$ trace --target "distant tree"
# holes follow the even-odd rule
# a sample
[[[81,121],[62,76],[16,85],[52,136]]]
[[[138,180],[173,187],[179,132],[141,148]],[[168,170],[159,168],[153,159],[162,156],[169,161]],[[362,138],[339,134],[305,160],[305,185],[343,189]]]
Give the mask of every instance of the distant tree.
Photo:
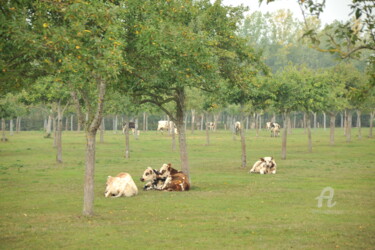
[[[353,0],[351,4],[349,5],[352,11],[351,14],[352,19],[344,23],[337,23],[332,25],[328,25],[323,32],[325,36],[319,36],[319,31],[308,22],[309,16],[314,16],[318,18],[325,8],[325,0],[311,0],[307,1],[297,0],[305,21],[305,31],[304,36],[309,37],[319,50],[335,53],[342,58],[356,57],[362,50],[375,50],[375,17],[373,13],[374,5],[373,0]],[[259,0],[259,3],[265,2],[270,3],[276,0]],[[327,43],[321,43],[323,38]],[[326,48],[319,48],[321,44]],[[374,57],[370,60],[374,63]]]
[[[22,99],[29,104],[42,104],[48,107],[56,114],[57,123],[55,137],[55,145],[57,150],[56,155],[56,160],[59,164],[63,162],[62,157],[62,123],[63,115],[66,109],[71,102],[71,98],[70,93],[64,84],[60,80],[53,77],[47,77],[40,77],[34,85],[28,89],[28,91],[23,93]],[[50,130],[46,137],[50,136]]]
[[[269,82],[272,86],[273,102],[272,106],[276,110],[283,115],[284,125],[282,137],[282,147],[281,158],[285,160],[286,159],[287,139],[290,118],[290,113],[293,111],[299,110],[302,101],[299,97],[303,95],[303,91],[300,79],[301,75],[297,68],[293,66],[289,66],[282,71],[277,72]]]
[[[17,113],[17,103],[15,98],[16,97],[9,93],[1,98],[0,99],[0,114],[1,122],[2,136],[1,141],[4,142],[9,140],[6,137],[6,119],[12,119]]]

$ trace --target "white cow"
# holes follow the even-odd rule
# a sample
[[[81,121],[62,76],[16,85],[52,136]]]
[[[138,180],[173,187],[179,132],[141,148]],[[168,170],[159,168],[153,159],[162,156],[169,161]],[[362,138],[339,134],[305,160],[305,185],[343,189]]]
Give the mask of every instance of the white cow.
[[[235,133],[238,135],[241,128],[241,124],[238,120],[236,123],[235,121]]]
[[[169,131],[173,128],[174,129],[174,133],[177,134],[178,134],[177,128],[176,128],[174,123],[171,121],[158,121],[158,126],[157,131],[161,131],[163,133],[164,130]]]
[[[133,196],[138,194],[138,189],[131,176],[127,173],[119,173],[116,177],[108,176],[106,184],[105,197],[113,196],[115,198],[123,196],[128,197]]]

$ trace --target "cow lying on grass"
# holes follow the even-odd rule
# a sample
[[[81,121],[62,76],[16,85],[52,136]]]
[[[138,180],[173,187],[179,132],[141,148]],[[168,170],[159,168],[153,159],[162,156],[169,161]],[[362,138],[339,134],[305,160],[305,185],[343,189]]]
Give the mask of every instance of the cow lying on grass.
[[[155,170],[149,167],[145,170],[142,176],[141,181],[147,181],[146,185],[144,186],[144,190],[149,190],[153,189],[157,190],[176,191],[186,191],[190,189],[190,185],[187,176],[182,172],[175,169],[171,167],[171,164],[164,164],[159,171]]]
[[[265,157],[261,158],[256,162],[255,163],[249,173],[254,173],[267,174],[269,173],[276,174],[276,170],[277,166],[275,161],[274,161],[273,157]]]
[[[166,178],[164,178],[160,177],[160,173],[156,170],[151,168],[152,167],[148,167],[144,172],[141,178],[139,179],[143,182],[146,182],[143,189],[146,190],[162,190],[162,185],[163,187]]]
[[[119,173],[116,177],[108,176],[106,184],[105,197],[107,197],[111,196],[116,198],[121,196],[130,197],[138,194],[138,189],[131,176],[127,173]]]

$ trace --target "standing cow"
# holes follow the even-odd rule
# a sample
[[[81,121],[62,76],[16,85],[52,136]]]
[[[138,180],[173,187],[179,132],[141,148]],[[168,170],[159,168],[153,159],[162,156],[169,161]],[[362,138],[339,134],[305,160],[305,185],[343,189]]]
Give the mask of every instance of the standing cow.
[[[271,137],[278,137],[279,135],[281,126],[277,123],[273,122],[271,122],[270,127],[271,133]]]
[[[172,131],[170,130],[174,129],[174,133],[177,134],[178,134],[177,128],[176,128],[174,123],[171,121],[158,121],[158,126],[157,131],[161,131],[163,133],[165,131]]]
[[[235,131],[236,135],[238,135],[240,131],[241,127],[241,123],[238,121],[236,122],[235,123]]]
[[[132,132],[134,135],[136,125],[135,122],[129,122],[129,130],[130,128]],[[123,126],[123,133],[124,135],[127,128],[127,123],[124,123]]]

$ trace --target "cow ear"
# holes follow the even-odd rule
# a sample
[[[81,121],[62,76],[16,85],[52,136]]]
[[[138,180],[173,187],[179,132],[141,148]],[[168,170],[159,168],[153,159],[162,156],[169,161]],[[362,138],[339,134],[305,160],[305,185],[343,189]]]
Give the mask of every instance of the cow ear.
[[[171,163],[168,163],[168,166],[171,167]]]
[[[263,163],[265,161],[264,158],[260,158],[260,159]]]
[[[271,156],[271,162],[273,160],[273,156]]]

